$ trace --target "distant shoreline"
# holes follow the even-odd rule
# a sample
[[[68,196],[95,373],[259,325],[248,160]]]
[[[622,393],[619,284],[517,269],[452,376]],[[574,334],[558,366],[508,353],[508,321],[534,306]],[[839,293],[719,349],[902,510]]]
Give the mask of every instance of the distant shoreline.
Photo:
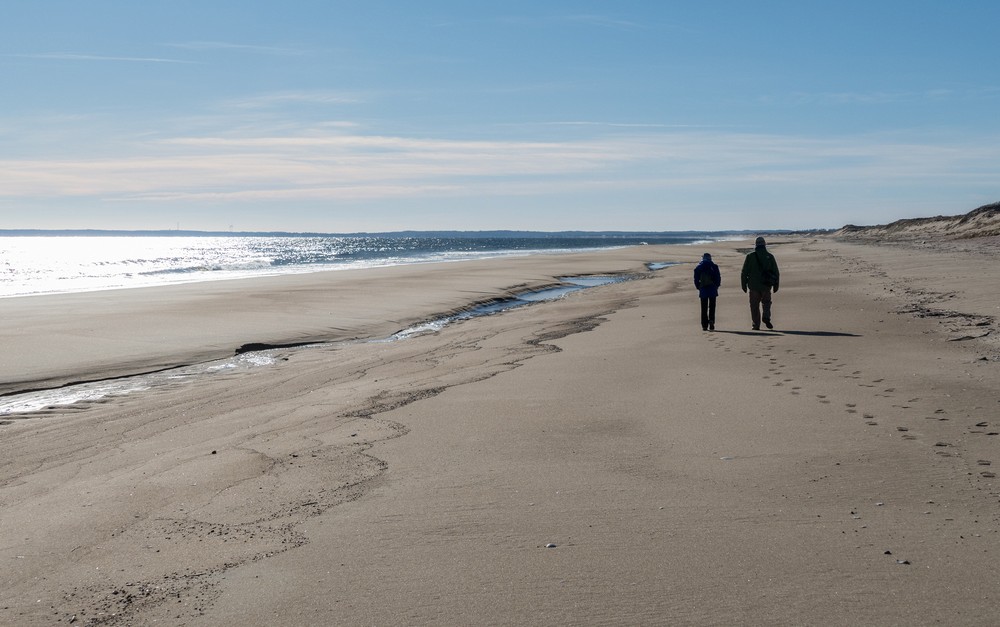
[[[434,263],[542,254],[546,255],[646,245],[699,245],[713,241],[748,238],[739,236],[721,237],[699,232],[676,236],[667,235],[530,237],[382,236],[257,236],[234,235],[221,237],[205,235],[181,237],[124,234],[75,236],[62,233],[50,235],[0,238],[0,298],[127,288],[374,267]]]
[[[427,231],[405,230],[401,231],[340,233],[273,231],[211,231],[189,230],[122,230],[100,229],[0,229],[0,237],[46,236],[51,237],[71,236],[130,237],[351,237],[468,238],[473,239],[496,238],[562,238],[585,237],[618,238],[657,237],[691,237],[700,236],[714,238],[744,236],[763,234],[787,234],[793,232],[788,230],[735,230],[713,231],[688,230],[682,231],[587,231],[577,230],[555,231],[486,230],[482,231],[445,230]]]

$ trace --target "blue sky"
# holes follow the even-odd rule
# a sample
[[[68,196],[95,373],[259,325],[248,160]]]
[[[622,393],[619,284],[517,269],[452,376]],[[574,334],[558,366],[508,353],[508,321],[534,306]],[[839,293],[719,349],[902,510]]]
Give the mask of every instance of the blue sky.
[[[1000,199],[1000,3],[993,0],[687,1],[647,0],[421,1],[9,0],[0,13],[0,228],[236,229],[339,232],[414,229],[644,230],[817,228],[882,223],[905,217],[958,214]]]

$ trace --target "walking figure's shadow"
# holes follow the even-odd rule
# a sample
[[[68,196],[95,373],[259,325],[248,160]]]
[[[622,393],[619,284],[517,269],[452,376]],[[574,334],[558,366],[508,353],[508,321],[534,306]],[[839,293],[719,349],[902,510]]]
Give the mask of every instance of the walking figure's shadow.
[[[862,337],[862,335],[851,333],[840,332],[822,331],[786,330],[751,330],[747,331],[727,330],[716,329],[715,333],[723,333],[750,336],[766,336],[791,335],[821,337]]]

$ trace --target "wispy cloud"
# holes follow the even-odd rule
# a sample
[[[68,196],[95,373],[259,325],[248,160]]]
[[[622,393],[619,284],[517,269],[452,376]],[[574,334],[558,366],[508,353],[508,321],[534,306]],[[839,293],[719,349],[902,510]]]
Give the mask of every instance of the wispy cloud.
[[[924,94],[918,94],[902,92],[887,92],[877,91],[875,92],[837,92],[815,93],[797,93],[792,95],[792,101],[797,105],[827,104],[832,105],[852,105],[856,104],[867,105],[878,105],[902,102],[926,98]]]
[[[365,102],[364,98],[357,94],[323,90],[305,90],[301,91],[285,91],[268,93],[227,101],[224,106],[242,109],[258,109],[269,108],[292,104],[312,104],[316,105],[355,104]]]
[[[568,15],[560,19],[565,21],[578,23],[605,28],[609,28],[619,30],[637,30],[645,28],[644,25],[633,21],[620,19],[598,14]]]
[[[152,57],[111,56],[73,53],[23,53],[17,54],[4,55],[10,57],[25,58],[47,60],[75,61],[88,62],[117,62],[140,63],[164,63],[187,64],[196,64],[200,62],[195,61],[176,59]]]
[[[592,121],[578,120],[580,121],[558,121],[537,123],[541,126],[595,127],[618,128],[641,128],[664,129],[691,129],[714,128],[722,128],[726,126],[722,125],[702,125],[680,124],[648,123],[635,123]]]
[[[770,190],[911,187],[931,182],[937,186],[993,185],[999,174],[1000,142],[993,138],[943,145],[893,142],[881,137],[806,138],[708,131],[639,132],[571,141],[472,141],[351,134],[250,137],[182,137],[146,143],[134,154],[92,159],[8,159],[0,162],[0,198],[92,197],[110,200],[257,200],[262,202],[296,199],[397,198],[441,195],[474,197],[575,192],[590,190],[687,189],[715,195],[719,189]]]
[[[200,51],[211,50],[220,50],[289,56],[301,55],[308,54],[305,50],[287,47],[244,44],[216,41],[192,41],[164,44],[167,46],[180,49]]]
[[[934,102],[969,99],[996,98],[1000,93],[1000,88],[992,87],[958,88],[943,87],[922,90],[902,91],[812,92],[797,92],[781,96],[777,95],[762,96],[759,101],[769,104],[789,104],[797,106],[812,105],[841,106],[856,105],[890,105],[903,103]]]
[[[646,25],[633,21],[622,19],[600,14],[561,14],[536,16],[520,15],[508,15],[482,19],[452,20],[439,22],[434,25],[440,27],[451,27],[484,24],[497,24],[522,27],[545,27],[554,25],[577,24],[615,30],[633,30],[646,29]]]

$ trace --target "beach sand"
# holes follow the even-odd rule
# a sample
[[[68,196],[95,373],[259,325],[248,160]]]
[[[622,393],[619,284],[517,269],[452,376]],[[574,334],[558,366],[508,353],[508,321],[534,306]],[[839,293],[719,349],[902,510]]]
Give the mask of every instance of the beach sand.
[[[960,250],[853,244],[811,237],[785,237],[770,245],[782,269],[782,288],[774,298],[775,332],[753,332],[737,273],[750,242],[628,249],[2,301],[0,328],[6,350],[0,368],[6,391],[133,372],[224,356],[243,344],[330,341],[322,346],[283,351],[277,364],[9,420],[2,428],[0,623],[15,625],[381,625],[644,624],[979,625],[1000,623],[1000,485],[999,308],[988,287],[1000,284],[995,244]],[[448,325],[440,331],[395,342],[341,342],[346,339],[384,337],[409,325],[567,275],[632,271],[643,278],[575,292],[562,299]],[[691,269],[707,249],[724,276],[715,333],[701,332]],[[645,262],[685,262],[651,273]]]

